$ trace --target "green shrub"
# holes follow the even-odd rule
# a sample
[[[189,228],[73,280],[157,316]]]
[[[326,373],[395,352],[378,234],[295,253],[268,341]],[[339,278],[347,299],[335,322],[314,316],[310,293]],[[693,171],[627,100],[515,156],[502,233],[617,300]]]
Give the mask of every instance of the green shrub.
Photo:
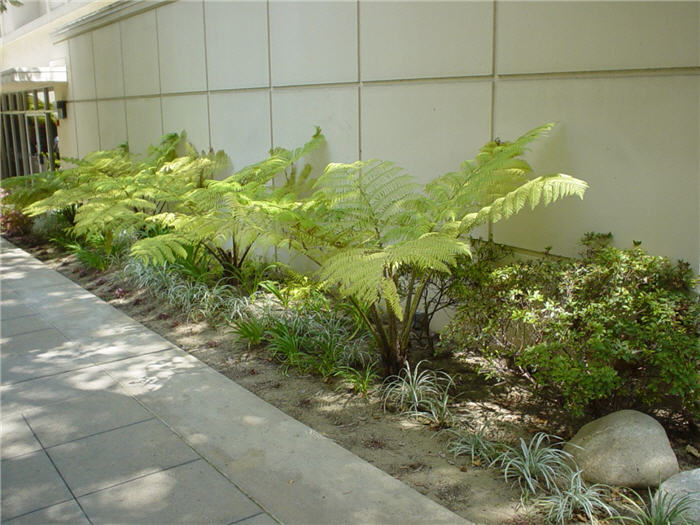
[[[14,204],[8,203],[11,199],[8,192],[0,188],[0,233],[12,237],[26,235],[32,229],[32,219],[24,214]]]
[[[589,234],[583,240],[585,248],[582,260],[560,260],[549,257],[533,261],[510,263],[494,270],[466,263],[457,271],[464,281],[452,290],[460,300],[457,315],[445,333],[447,340],[469,350],[480,352],[493,364],[505,361],[512,371],[529,374],[540,387],[540,394],[563,399],[574,415],[597,414],[617,408],[665,408],[691,415],[700,413],[697,401],[700,390],[700,303],[693,289],[696,281],[687,263],[672,264],[666,257],[648,255],[640,248],[621,250],[608,245],[610,236]]]

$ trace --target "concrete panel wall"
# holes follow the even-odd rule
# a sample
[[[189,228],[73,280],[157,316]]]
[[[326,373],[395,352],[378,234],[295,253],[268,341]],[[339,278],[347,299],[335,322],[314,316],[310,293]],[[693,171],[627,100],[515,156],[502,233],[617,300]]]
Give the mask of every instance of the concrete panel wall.
[[[496,136],[506,140],[547,121],[560,122],[550,139],[534,146],[529,157],[538,172],[563,171],[590,181],[591,188],[584,202],[568,200],[493,226],[494,239],[521,247],[571,255],[577,252],[577,240],[587,231],[612,231],[622,247],[640,239],[649,251],[684,258],[700,271],[700,2],[578,2],[446,1],[388,2],[371,0],[285,1],[222,1],[179,0],[74,38],[68,42],[72,105],[71,119],[62,123],[62,146],[83,153],[91,141],[84,128],[97,122],[100,147],[112,147],[125,136],[136,151],[157,140],[162,132],[186,130],[197,149],[225,149],[238,168],[262,158],[271,146],[300,146],[320,124],[329,142],[311,161],[320,168],[326,162],[378,157],[396,161],[423,182],[472,158],[481,144]],[[63,128],[74,125],[71,136]]]

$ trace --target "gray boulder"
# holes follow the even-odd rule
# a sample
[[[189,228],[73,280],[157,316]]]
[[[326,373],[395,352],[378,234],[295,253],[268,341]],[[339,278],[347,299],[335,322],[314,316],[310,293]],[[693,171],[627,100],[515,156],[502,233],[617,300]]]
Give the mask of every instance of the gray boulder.
[[[690,524],[700,524],[700,468],[694,470],[681,472],[669,478],[660,485],[657,495],[665,493],[672,497],[681,498],[688,496],[692,501],[689,508],[681,516]]]
[[[663,427],[652,417],[634,410],[621,410],[586,424],[565,447],[566,451],[572,454],[582,473],[584,479],[591,482],[638,488],[657,486],[671,476],[679,472],[678,462]]]

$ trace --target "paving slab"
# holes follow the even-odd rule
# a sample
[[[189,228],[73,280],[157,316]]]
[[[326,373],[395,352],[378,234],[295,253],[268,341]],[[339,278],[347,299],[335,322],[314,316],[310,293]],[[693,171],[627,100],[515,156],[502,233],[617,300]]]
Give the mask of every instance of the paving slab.
[[[154,416],[131,397],[117,392],[98,391],[76,399],[50,405],[49,409],[39,412],[35,412],[24,415],[42,445],[47,448],[52,446],[150,419]]]
[[[181,373],[203,368],[210,369],[206,365],[194,357],[178,348],[174,347],[167,350],[145,354],[135,357],[112,362],[100,365],[99,369],[104,371],[116,380],[132,395],[138,392],[147,392],[162,385],[164,381],[173,376]]]
[[[20,268],[15,268],[8,270],[2,272],[2,286],[11,290],[41,289],[49,286],[66,285],[73,282],[57,272],[46,273],[40,263],[36,264],[31,264],[24,265]]]
[[[112,392],[121,391],[119,384],[109,375],[94,367],[90,367],[76,371],[71,371],[0,387],[0,397],[2,401],[2,414],[28,414],[45,409],[49,409],[50,405],[85,396],[96,391],[108,391]]]
[[[66,502],[28,513],[14,519],[3,521],[9,525],[51,525],[58,524],[81,525],[91,525],[75,500]]]
[[[48,329],[53,327],[43,319],[43,318],[36,314],[31,314],[25,316],[9,318],[3,318],[0,322],[0,335],[4,338]]]
[[[180,523],[191,524],[230,524],[248,516],[259,514],[263,510],[243,494],[235,489],[224,477],[203,460],[193,462],[163,471],[89,495],[77,498],[93,523],[147,523],[170,524]]]
[[[2,368],[0,372],[0,379],[3,385],[11,384],[52,375],[93,365],[93,361],[87,356],[79,345],[66,339],[61,332],[53,328],[8,337],[1,337],[0,343],[2,358]]]
[[[60,350],[65,347],[77,348],[76,344],[70,341],[59,331],[53,327],[48,328],[25,334],[17,334],[13,336],[6,336],[0,333],[0,352],[4,356],[14,353],[21,354],[33,351],[47,351]]]
[[[156,418],[48,448],[47,452],[71,489],[76,496],[84,495],[200,458],[197,454],[169,429]]]
[[[48,457],[43,450],[21,456],[2,460],[1,465],[1,477],[2,481],[1,504],[3,520],[8,520],[39,508],[44,507],[71,500],[72,496]]]
[[[36,439],[29,426],[21,415],[8,416],[3,412],[3,416],[0,422],[0,455],[3,459],[7,459],[23,455],[41,450],[41,445]]]
[[[0,319],[4,321],[8,320],[37,314],[37,311],[21,302],[18,295],[11,291],[3,289],[0,295]],[[2,332],[0,330],[0,336],[2,336]]]
[[[84,338],[80,342],[87,355],[96,363],[103,363],[133,357],[150,354],[168,349],[175,349],[176,346],[157,334],[139,324],[125,329],[117,338],[113,335]]]

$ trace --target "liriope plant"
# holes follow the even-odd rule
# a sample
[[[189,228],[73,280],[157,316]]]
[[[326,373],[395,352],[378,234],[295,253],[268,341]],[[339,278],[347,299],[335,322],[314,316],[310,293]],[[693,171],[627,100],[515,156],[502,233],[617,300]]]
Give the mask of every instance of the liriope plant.
[[[153,215],[147,220],[168,232],[163,235],[143,239],[132,245],[132,255],[157,263],[172,261],[185,254],[185,245],[201,245],[216,259],[223,269],[223,277],[229,284],[237,285],[244,281],[243,275],[244,265],[255,246],[265,241],[274,245],[279,239],[274,223],[277,215],[282,214],[304,188],[310,171],[308,166],[298,174],[296,170],[296,162],[321,144],[325,139],[318,128],[310,141],[295,150],[275,148],[265,160],[244,168],[223,180],[206,180],[201,186],[182,193],[176,205],[169,209]]]
[[[437,272],[447,274],[458,256],[471,254],[468,239],[471,231],[481,224],[506,219],[526,207],[532,208],[572,195],[582,197],[587,187],[585,182],[564,174],[555,174],[533,177],[530,165],[520,157],[529,143],[553,128],[551,123],[530,131],[513,142],[489,142],[479,152],[476,159],[464,162],[458,171],[446,174],[421,188],[402,169],[390,162],[378,160],[360,161],[350,164],[330,164],[316,183],[314,196],[285,218],[287,235],[294,246],[320,265],[320,277],[323,283],[337,290],[354,304],[374,337],[381,356],[385,375],[398,374],[407,360],[410,335],[417,309],[430,277]]]

